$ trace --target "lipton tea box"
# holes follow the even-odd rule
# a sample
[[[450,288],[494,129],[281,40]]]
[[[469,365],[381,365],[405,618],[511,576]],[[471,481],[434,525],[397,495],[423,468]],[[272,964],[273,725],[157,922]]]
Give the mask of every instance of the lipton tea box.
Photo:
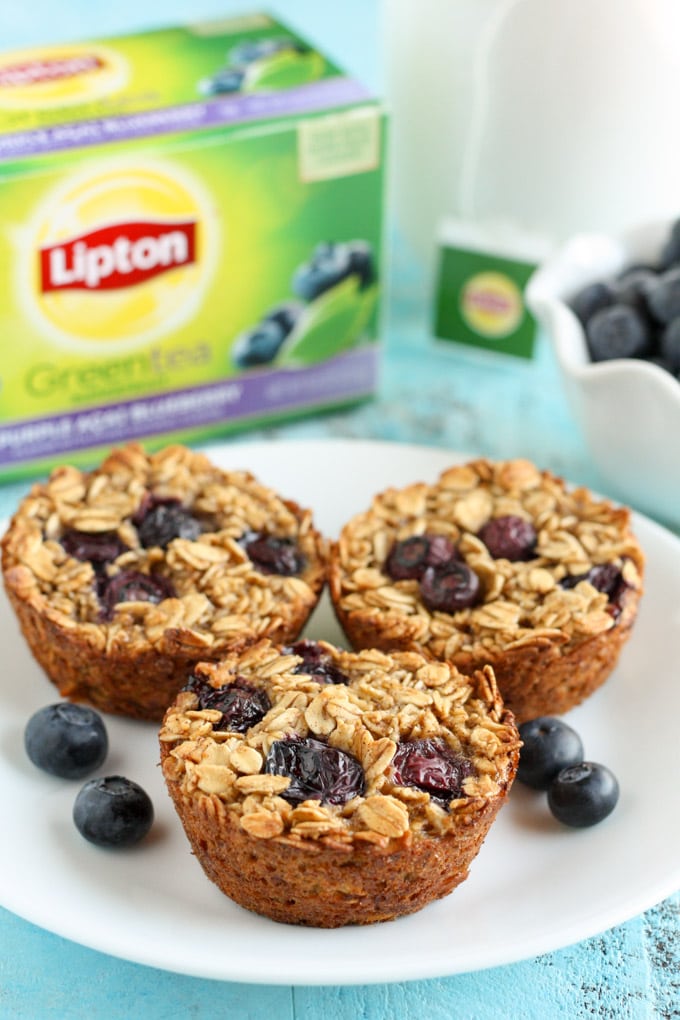
[[[0,477],[40,471],[57,462],[89,461],[113,444],[132,439],[150,443],[209,438],[235,429],[354,402],[370,395],[377,384],[379,308],[384,276],[382,240],[385,115],[378,101],[299,35],[263,13],[94,42],[44,47],[0,57]]]

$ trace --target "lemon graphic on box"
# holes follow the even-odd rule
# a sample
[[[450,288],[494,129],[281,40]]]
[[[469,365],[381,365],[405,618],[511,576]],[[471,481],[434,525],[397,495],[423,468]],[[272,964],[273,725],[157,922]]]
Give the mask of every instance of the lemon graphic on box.
[[[43,329],[63,339],[99,345],[134,344],[177,328],[198,309],[210,274],[213,241],[200,186],[176,168],[154,163],[113,161],[109,164],[98,164],[62,182],[44,198],[32,221],[34,225],[27,251],[28,300]]]

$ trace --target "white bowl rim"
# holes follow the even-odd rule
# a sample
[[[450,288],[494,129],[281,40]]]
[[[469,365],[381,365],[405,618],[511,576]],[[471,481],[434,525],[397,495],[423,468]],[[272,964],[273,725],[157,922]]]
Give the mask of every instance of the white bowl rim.
[[[602,280],[641,259],[650,258],[658,251],[675,219],[645,223],[616,235],[600,233],[578,233],[568,240],[541,264],[527,283],[525,296],[528,307],[544,326],[553,343],[558,360],[564,371],[585,384],[624,379],[632,374],[646,376],[672,398],[680,402],[680,382],[662,367],[644,359],[623,358],[593,363],[588,357],[583,327],[568,303],[568,296],[587,283]],[[566,341],[564,325],[570,332],[581,339],[583,360],[575,358],[571,345]],[[611,261],[611,272],[595,269],[598,252]],[[581,266],[581,278],[577,286],[573,281]],[[592,273],[587,269],[588,255],[593,265]]]

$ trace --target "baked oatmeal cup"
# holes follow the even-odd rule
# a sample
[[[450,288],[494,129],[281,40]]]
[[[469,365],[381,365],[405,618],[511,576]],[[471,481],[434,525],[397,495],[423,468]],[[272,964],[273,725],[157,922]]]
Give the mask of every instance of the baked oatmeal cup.
[[[450,664],[432,661],[417,652],[343,651],[325,642],[301,641],[282,649],[265,640],[217,663],[201,664],[166,714],[160,733],[161,760],[166,784],[193,851],[208,877],[236,904],[280,922],[327,928],[389,920],[418,910],[450,892],[463,881],[512,785],[517,768],[520,742],[512,714],[503,707],[490,667],[466,677]]]
[[[44,483],[35,484],[14,515],[2,540],[2,568],[6,592],[34,657],[65,698],[87,701],[105,712],[158,721],[197,661],[219,658],[229,647],[246,645],[266,636],[278,641],[295,640],[316,605],[325,580],[326,543],[314,527],[311,513],[276,494],[245,471],[221,471],[203,454],[175,444],[149,455],[136,443],[112,451],[97,469],[87,473],[70,466],[57,467]]]
[[[643,586],[644,555],[630,527],[630,511],[593,496],[585,487],[570,488],[561,479],[523,459],[496,462],[480,459],[445,470],[435,484],[416,483],[401,489],[391,488],[375,497],[370,508],[347,521],[330,553],[329,588],[336,615],[353,647],[418,648],[438,659],[449,661],[466,673],[491,664],[503,699],[520,722],[543,715],[564,713],[588,697],[612,672],[635,621]]]

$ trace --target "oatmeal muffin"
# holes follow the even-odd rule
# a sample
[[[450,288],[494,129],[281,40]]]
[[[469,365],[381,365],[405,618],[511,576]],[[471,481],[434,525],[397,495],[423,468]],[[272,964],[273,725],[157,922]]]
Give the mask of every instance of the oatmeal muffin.
[[[313,525],[311,513],[278,496],[245,471],[221,471],[203,454],[175,445],[149,455],[133,444],[113,451],[96,470],[86,474],[68,465],[55,469],[46,482],[34,486],[18,508],[2,541],[2,569],[6,590],[32,654],[65,698],[88,701],[103,711],[158,721],[197,661],[219,658],[232,645],[246,645],[266,636],[278,641],[295,640],[317,602],[325,580],[325,543]]]
[[[516,775],[520,742],[512,714],[503,707],[490,667],[466,677],[450,664],[429,660],[417,652],[343,651],[325,642],[301,641],[282,649],[265,640],[216,664],[201,664],[167,712],[160,733],[161,759],[167,786],[193,851],[208,877],[237,904],[277,921],[327,928],[389,920],[414,911],[447,894],[463,881]]]
[[[375,497],[371,507],[348,521],[330,552],[329,587],[338,619],[354,648],[420,649],[469,673],[487,663],[492,665],[503,699],[520,722],[542,715],[564,713],[590,695],[611,674],[635,620],[642,590],[643,554],[630,528],[630,511],[596,498],[584,488],[569,489],[564,481],[520,458],[499,463],[481,459],[445,470],[435,484],[416,483],[402,489],[390,489]]]

